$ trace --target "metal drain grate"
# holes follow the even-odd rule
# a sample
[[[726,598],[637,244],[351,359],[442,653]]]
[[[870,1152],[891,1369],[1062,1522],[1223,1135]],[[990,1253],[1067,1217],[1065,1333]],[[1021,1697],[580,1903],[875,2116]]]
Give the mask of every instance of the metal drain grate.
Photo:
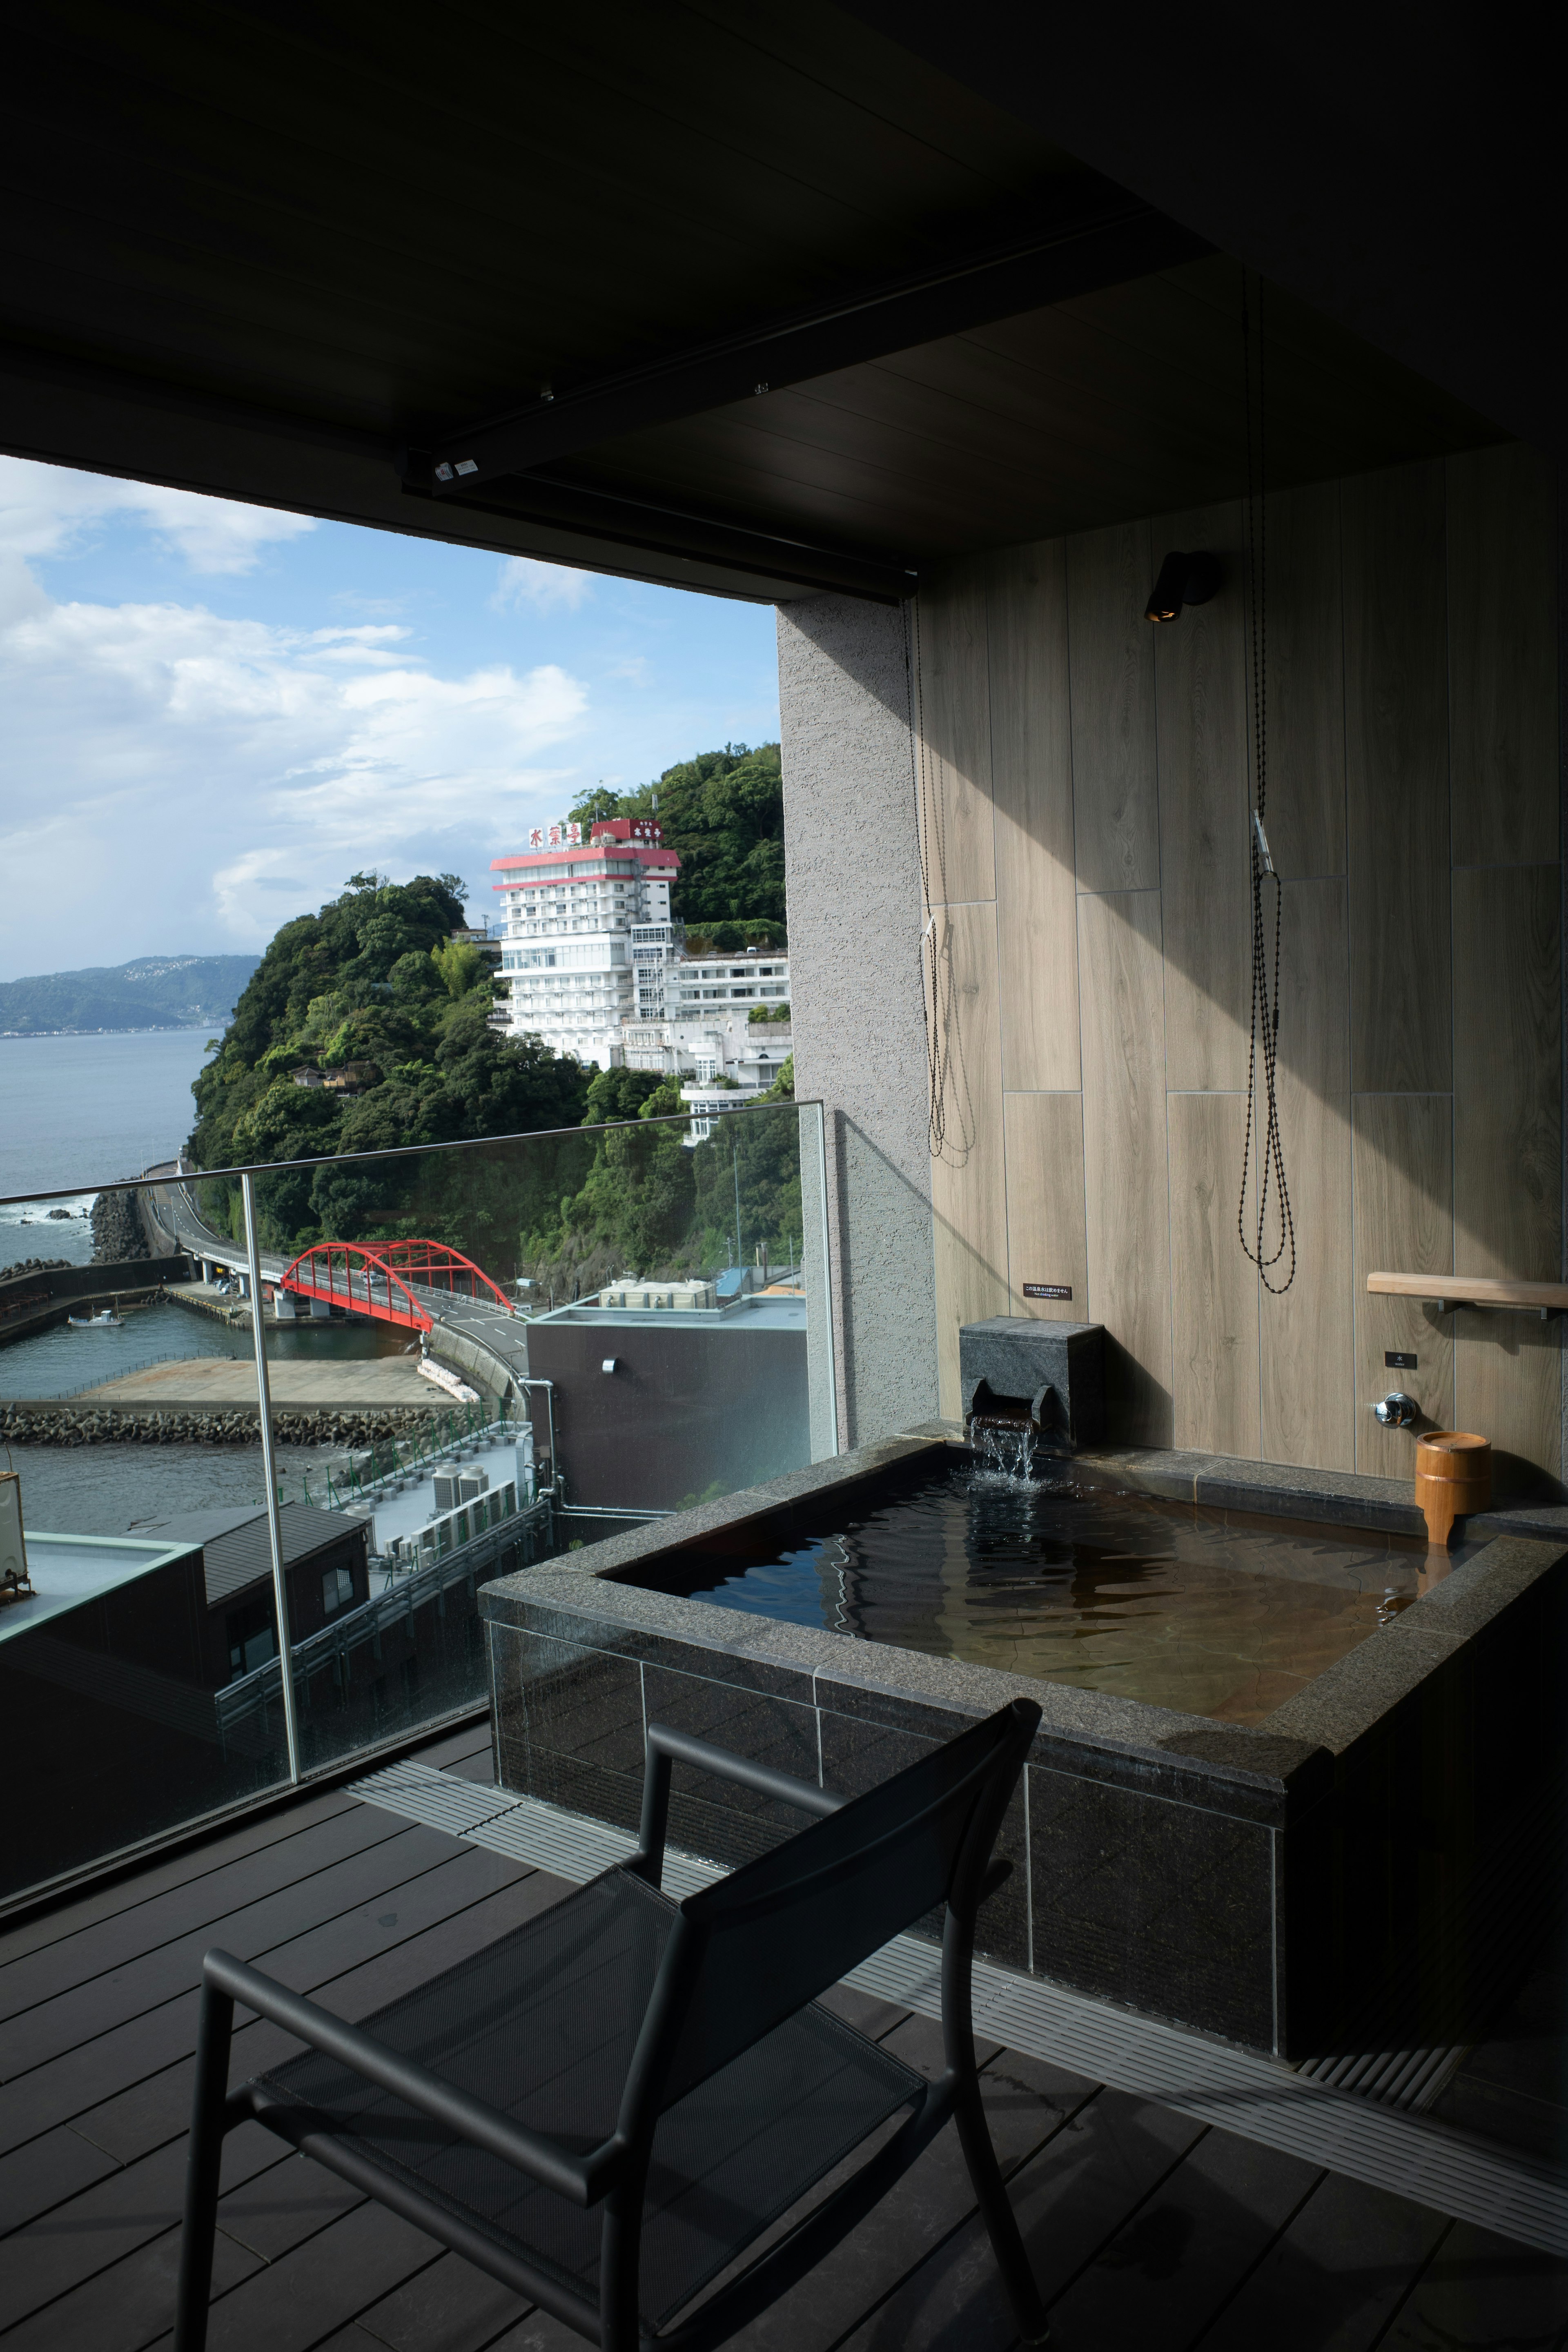
[[[1256,2142],[1557,2256],[1568,2256],[1568,2176],[1426,2118],[1316,2081],[1293,2069],[1098,2003],[1052,1985],[977,1960],[973,1992],[975,2030],[1007,2047]],[[520,1800],[457,1780],[429,1767],[405,1762],[351,1785],[349,1793],[579,1884],[625,1859],[635,1846],[630,1835],[533,1800]],[[846,1978],[850,1986],[929,2017],[941,2016],[939,1958],[932,1944],[901,1934]],[[723,1874],[715,1865],[670,1851],[664,1883],[681,1898]]]
[[[515,1809],[517,1800],[510,1794],[491,1785],[476,1784],[410,1760],[391,1765],[349,1786],[348,1793],[413,1821],[467,1838],[492,1818]]]

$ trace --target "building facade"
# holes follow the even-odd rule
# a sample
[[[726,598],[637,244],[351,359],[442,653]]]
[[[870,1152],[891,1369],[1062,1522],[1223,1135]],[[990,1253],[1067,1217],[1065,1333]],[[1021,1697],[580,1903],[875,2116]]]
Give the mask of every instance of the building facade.
[[[788,1010],[789,962],[784,952],[751,949],[742,956],[699,959],[673,958],[661,972],[657,1001],[650,986],[646,1005],[640,974],[637,986],[637,1012],[623,1027],[624,1059],[627,1066],[690,1080],[710,1088],[721,1081],[749,1091],[771,1087],[793,1048]]]
[[[685,960],[670,976],[670,1013],[688,1020],[740,1005],[749,1009],[773,1006],[789,1002],[789,965],[786,952],[751,949],[739,955]]]
[[[620,1060],[623,1022],[637,1009],[636,974],[646,967],[651,973],[679,952],[678,926],[671,923],[669,896],[679,862],[655,822],[620,819],[534,829],[527,853],[491,862],[505,919],[500,970],[510,984],[503,1007],[510,1034],[537,1035],[553,1050],[605,1068]],[[633,960],[638,947],[656,950],[644,968]],[[649,992],[663,1008],[662,979]]]

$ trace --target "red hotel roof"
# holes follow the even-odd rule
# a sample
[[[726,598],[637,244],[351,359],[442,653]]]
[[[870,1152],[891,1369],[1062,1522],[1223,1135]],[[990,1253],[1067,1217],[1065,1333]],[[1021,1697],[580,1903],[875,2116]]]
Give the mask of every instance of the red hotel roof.
[[[580,861],[631,858],[650,871],[673,875],[679,869],[679,857],[672,849],[620,839],[584,845],[563,845],[493,860],[491,869],[509,877],[491,886],[498,890],[526,883],[533,870],[546,866],[553,873],[565,859],[575,865]]]

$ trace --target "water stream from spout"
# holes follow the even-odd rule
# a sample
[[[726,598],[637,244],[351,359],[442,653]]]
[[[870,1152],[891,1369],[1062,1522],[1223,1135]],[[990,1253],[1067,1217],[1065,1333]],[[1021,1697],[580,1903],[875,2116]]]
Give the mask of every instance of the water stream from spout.
[[[971,1420],[969,1433],[977,1471],[1022,1484],[1031,1483],[1036,1449],[1037,1432],[1033,1422],[1024,1416],[975,1414]]]

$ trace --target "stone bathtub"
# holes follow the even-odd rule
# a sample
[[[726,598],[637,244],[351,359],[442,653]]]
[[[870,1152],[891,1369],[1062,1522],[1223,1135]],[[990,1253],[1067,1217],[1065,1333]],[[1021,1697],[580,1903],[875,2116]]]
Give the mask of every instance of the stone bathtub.
[[[1549,1895],[1563,1815],[1562,1665],[1568,1590],[1568,1513],[1500,1514],[1477,1523],[1453,1571],[1400,1606],[1257,1720],[1236,1722],[685,1596],[694,1577],[717,1586],[739,1559],[768,1562],[820,1528],[969,1457],[941,1427],[852,1454],[626,1534],[485,1587],[498,1775],[505,1788],[629,1830],[638,1815],[644,1723],[660,1719],[849,1793],[870,1785],[1016,1693],[1038,1702],[1044,1720],[1000,1842],[1015,1874],[982,1915],[982,1948],[998,1964],[1289,2061],[1352,2046],[1406,2047],[1462,2039]],[[1322,1475],[1189,1455],[1105,1452],[1080,1456],[1074,1470],[1199,1517],[1310,1519],[1335,1538],[1359,1528],[1405,1538],[1421,1526],[1407,1491],[1391,1482]],[[678,1775],[671,1841],[721,1864],[739,1862],[798,1827],[796,1818],[746,1792]]]

